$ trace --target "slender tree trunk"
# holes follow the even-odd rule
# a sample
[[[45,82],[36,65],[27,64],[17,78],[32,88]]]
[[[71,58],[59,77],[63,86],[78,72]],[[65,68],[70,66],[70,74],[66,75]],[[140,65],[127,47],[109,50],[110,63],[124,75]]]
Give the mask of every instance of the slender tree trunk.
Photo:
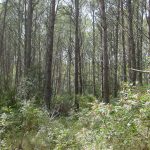
[[[119,41],[118,36],[119,32],[118,34],[119,30],[119,26],[120,16],[120,0],[118,0],[118,6],[117,10],[118,8],[117,12],[116,23],[116,29],[115,34],[116,38],[115,49],[114,53],[115,51],[115,58],[114,71],[115,71],[114,74],[114,97],[116,98],[118,95],[118,43]]]
[[[38,39],[39,42],[38,47],[38,85],[39,91],[41,91],[42,83],[42,78],[41,74],[42,70],[42,66],[41,53],[41,34],[39,34]],[[39,33],[41,33],[41,30],[39,30]]]
[[[123,1],[125,0],[121,0],[121,11],[122,19],[121,17],[122,27],[122,41],[123,55],[123,70],[122,68],[123,72],[123,81],[126,82],[127,82],[127,71],[126,66],[127,64],[126,59],[126,55],[125,40],[125,31],[123,30],[125,30],[124,15],[124,8],[123,3],[124,5]]]
[[[95,67],[95,45],[96,47],[95,40],[95,14],[94,7],[92,11],[93,25],[93,56],[92,60],[93,68],[93,95],[96,96],[96,83],[95,74],[96,76]]]
[[[34,23],[33,27],[34,26],[33,36],[32,45],[33,49],[32,47],[31,59],[31,63],[33,67],[34,66],[36,65],[36,61],[37,51],[36,52],[37,46],[36,48],[37,44],[36,42],[38,38],[38,36],[37,35],[39,30],[38,25],[38,18],[37,20],[38,16],[38,13],[36,9],[35,14],[35,18],[33,23]]]
[[[4,4],[4,13],[3,20],[1,33],[0,38],[0,57],[2,57],[4,44],[4,36],[6,25],[6,20],[7,12],[8,4],[8,0],[6,0],[6,2]]]
[[[139,66],[141,67],[139,67],[142,71],[143,67],[143,56],[142,58],[143,50],[143,24],[144,20],[143,22],[144,11],[142,7],[142,11],[141,22],[141,27],[140,32],[141,30],[140,35],[141,33],[140,42],[140,49],[139,53],[140,57],[139,56],[140,61]],[[138,77],[140,85],[143,85],[143,74],[140,72]]]
[[[1,73],[1,79],[2,81],[0,81],[1,88],[0,86],[1,89],[3,85],[2,86],[3,81],[2,83],[3,80],[5,83],[5,73],[4,64],[5,60],[4,55],[4,38],[6,26],[6,20],[8,8],[8,0],[6,0],[6,2],[4,4],[4,14],[2,24],[2,28],[0,32],[0,62],[1,66],[4,66],[0,69]]]
[[[70,16],[70,29],[69,33],[70,31],[69,38],[69,42],[68,55],[68,92],[70,96],[71,94],[71,69],[72,55],[72,43],[71,45],[72,41],[72,27],[71,23],[72,25],[71,14]],[[71,9],[71,13],[72,13],[72,7]]]
[[[104,0],[100,0],[100,4],[101,16],[103,24],[102,24],[104,37],[103,38],[104,47],[103,54],[103,81],[104,97],[104,101],[105,103],[109,103],[109,65],[108,54],[108,50],[107,35],[107,24],[106,15],[105,8],[105,4]]]
[[[33,10],[33,0],[29,0],[28,6],[28,10],[27,19],[25,30],[26,28],[25,35],[26,33],[25,38],[26,38],[25,40],[26,44],[25,49],[25,65],[24,63],[25,67],[25,75],[28,75],[31,65],[31,59],[32,43],[32,26]]]
[[[79,52],[80,53],[79,56],[79,74],[80,88],[80,95],[84,94],[83,93],[83,89],[82,76],[82,56],[80,55],[83,55]]]
[[[141,10],[139,13],[140,4],[138,1],[137,14],[137,37],[138,35],[137,40],[137,68],[138,70],[142,70],[142,57],[143,41],[143,13],[144,15],[143,8],[143,2],[141,6],[142,6]],[[143,76],[141,72],[139,72],[138,75],[138,81],[141,86],[143,85],[142,76]]]
[[[134,39],[133,26],[133,11],[132,4],[132,0],[128,0],[128,17],[129,31],[129,35],[128,40],[129,44],[129,57],[130,57],[129,62],[130,60],[129,64],[129,68],[133,68],[136,69],[136,60],[135,45]],[[135,71],[131,71],[130,74],[130,80],[133,84],[134,86],[136,83],[136,73]],[[131,55],[131,58],[130,56]]]
[[[47,39],[47,45],[46,60],[46,65],[45,80],[45,88],[44,97],[47,108],[47,109],[51,110],[50,109],[52,94],[52,67],[53,51],[53,46],[54,34],[55,18],[55,5],[56,1],[54,0],[51,1],[50,15],[48,28]]]
[[[79,53],[80,55],[79,51],[80,53],[79,49],[80,45],[79,47],[79,0],[75,0],[75,109],[78,110],[79,108],[79,102],[78,98],[79,90]]]
[[[59,59],[58,64],[59,62],[58,67],[58,81],[57,94],[60,95],[61,94],[62,80],[62,49],[59,53]]]
[[[69,45],[68,54],[68,58],[69,56],[68,61],[68,92],[70,96],[71,94],[71,61],[72,63],[71,58],[71,50],[72,52],[71,48],[72,49]]]
[[[148,14],[147,18],[148,28],[149,32],[148,30],[149,43],[149,49],[148,54],[150,57],[150,0],[148,2]]]
[[[147,8],[146,11],[147,13],[148,11],[148,16],[146,12],[146,17],[148,26],[148,38],[149,42],[148,40],[149,44],[148,42],[149,48],[148,53],[148,57],[150,57],[150,0],[148,0],[147,2],[146,0],[146,4],[147,4],[148,1],[148,8],[147,6],[148,10]],[[149,80],[147,80],[147,84],[149,84]],[[149,74],[148,77],[149,79]],[[145,8],[146,6],[145,4]]]
[[[101,50],[100,58],[101,66],[101,95],[103,99],[104,97],[104,89],[103,82],[104,84],[103,80],[104,82],[103,77],[104,70],[103,67],[103,50]],[[101,26],[99,30],[100,30],[100,43],[102,47],[103,44],[103,32]]]
[[[17,59],[16,70],[16,74],[15,81],[16,87],[18,85],[20,77],[21,77],[21,41],[22,43],[21,38],[21,24],[22,26],[21,21],[21,16],[22,18],[21,13],[21,0],[19,0],[18,15],[18,45],[17,49],[18,47],[17,55]]]

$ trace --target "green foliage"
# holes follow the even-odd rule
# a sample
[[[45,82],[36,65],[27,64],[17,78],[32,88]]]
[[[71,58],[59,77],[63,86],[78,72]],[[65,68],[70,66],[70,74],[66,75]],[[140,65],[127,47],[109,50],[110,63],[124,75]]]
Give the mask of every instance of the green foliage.
[[[0,120],[0,135],[1,139],[0,144],[0,149],[4,150],[7,149],[13,149],[17,148],[21,145],[22,148],[30,150],[31,149],[41,149],[47,150],[51,149],[58,150],[70,149],[74,150],[81,149],[88,149],[86,150],[96,149],[109,150],[107,149],[124,150],[122,149],[132,150],[149,149],[150,147],[150,94],[148,90],[139,88],[136,88],[129,85],[125,85],[122,90],[120,101],[113,104],[106,105],[102,103],[98,103],[92,95],[79,97],[81,103],[82,109],[77,113],[73,113],[66,117],[62,116],[55,118],[50,117],[48,112],[43,109],[39,108],[35,105],[33,101],[29,101],[25,102],[18,106],[18,109],[9,107],[2,107],[1,111]],[[59,97],[58,96],[54,98],[58,104],[63,102],[64,103],[68,101],[70,102],[71,97],[67,96]]]
[[[85,108],[90,108],[91,104],[94,102],[95,102],[96,99],[95,98],[93,95],[88,95],[84,96],[81,96],[79,97],[80,107]]]
[[[33,80],[28,78],[23,78],[20,83],[20,84],[17,89],[17,99],[21,101],[27,101],[30,93],[30,95],[35,95],[34,94],[33,92],[35,91],[34,88],[35,90],[35,85]],[[32,90],[32,94],[31,92]],[[29,96],[31,97],[33,96]]]
[[[65,94],[63,95],[59,96],[61,95],[56,95],[53,99],[53,104],[67,103],[73,103],[73,98],[75,98],[71,95]]]
[[[28,134],[33,132],[37,132],[39,129],[40,125],[44,125],[48,122],[49,118],[48,113],[36,107],[35,106],[32,102],[28,101],[27,103],[23,103],[18,110],[10,107],[2,107],[1,111],[4,112],[0,114],[0,125],[1,127],[0,132],[1,142],[4,144],[0,145],[3,149],[3,147],[5,144],[9,147],[6,148],[11,148],[11,146],[15,146],[18,144],[22,143],[24,138],[28,137]]]
[[[8,89],[4,91],[0,91],[1,95],[0,93],[0,107],[5,106],[12,106],[16,104],[15,97],[15,93],[16,93],[14,88],[10,89]]]
[[[62,95],[60,96],[58,95],[53,98],[52,105],[53,105],[52,107],[54,115],[56,112],[56,116],[59,115],[65,115],[65,116],[69,115],[70,112],[73,107],[74,101],[72,100],[74,100],[73,96],[69,95],[65,94],[67,95]]]

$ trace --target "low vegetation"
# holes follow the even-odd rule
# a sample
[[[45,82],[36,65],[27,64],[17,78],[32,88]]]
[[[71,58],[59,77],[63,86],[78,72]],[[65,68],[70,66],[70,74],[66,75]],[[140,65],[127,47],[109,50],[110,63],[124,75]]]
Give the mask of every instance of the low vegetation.
[[[32,149],[47,150],[51,149],[58,150],[76,150],[80,149],[85,150],[130,150],[150,150],[150,92],[147,87],[132,87],[126,84],[120,93],[120,98],[117,103],[112,100],[112,104],[106,105],[90,95],[88,96],[84,96],[80,97],[81,105],[80,111],[76,114],[71,108],[67,113],[58,115],[56,116],[48,113],[44,108],[37,106],[36,100],[34,100],[18,103],[12,107],[2,106],[2,109],[0,111],[0,150],[15,149],[23,149],[28,150]],[[58,102],[65,105],[68,105],[68,100],[63,97],[57,97]]]

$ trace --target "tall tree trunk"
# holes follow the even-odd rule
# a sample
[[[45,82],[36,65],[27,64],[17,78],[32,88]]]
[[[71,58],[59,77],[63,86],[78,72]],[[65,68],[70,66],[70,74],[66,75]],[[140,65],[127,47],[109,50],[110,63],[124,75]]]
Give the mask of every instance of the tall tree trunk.
[[[143,21],[144,11],[142,7],[142,11],[141,22],[141,27],[140,32],[141,30],[140,35],[141,33],[140,42],[140,48],[141,46],[139,53],[140,57],[139,58],[140,63],[139,64],[140,67],[139,67],[142,71],[143,67],[143,55],[142,57],[143,51],[143,25],[144,19]],[[143,75],[140,71],[138,78],[140,85],[143,85]],[[143,5],[142,4],[142,6],[143,6]]]
[[[149,8],[145,11],[148,12],[148,16],[146,12],[146,16],[148,27],[148,41],[149,39],[148,43],[149,41],[148,45],[149,44],[148,57],[150,57],[150,0],[148,0],[147,2],[146,0],[146,5],[147,4],[148,1],[148,5],[147,8]],[[149,80],[147,80],[147,84],[149,84]],[[149,79],[149,74],[148,77]],[[145,8],[146,6],[145,4]]]
[[[101,50],[101,54],[100,54],[100,62],[101,62],[101,96],[102,96],[102,98],[104,98],[104,86],[103,85],[104,82],[103,82],[103,72],[104,72],[104,69],[103,69],[103,50]],[[102,28],[100,27],[99,31],[100,31],[100,44],[101,44],[101,47],[103,45],[103,31],[102,31]],[[101,25],[102,26],[102,25]]]
[[[7,12],[8,4],[8,0],[6,0],[6,2],[4,4],[4,14],[3,18],[2,27],[0,38],[0,57],[2,57],[4,44],[4,36],[6,25],[6,20]]]
[[[148,28],[149,31],[148,31],[149,45],[149,49],[148,54],[150,57],[150,0],[148,2],[148,14],[147,18]]]
[[[78,98],[79,90],[79,53],[80,55],[79,51],[80,53],[79,47],[80,49],[79,42],[79,0],[75,0],[75,109],[78,110],[79,108],[79,102]]]
[[[25,48],[25,65],[24,63],[25,67],[25,75],[28,75],[29,69],[30,71],[31,63],[31,58],[32,42],[32,26],[33,10],[33,0],[29,0],[28,6],[28,10],[27,19],[25,30],[26,30],[25,33],[26,34],[25,37],[26,38],[25,41],[26,42],[25,45],[26,45]]]
[[[4,4],[4,14],[2,23],[2,27],[0,33],[0,62],[1,66],[4,66],[0,68],[2,69],[0,69],[1,75],[1,79],[0,84],[2,86],[0,87],[1,89],[3,85],[2,84],[4,83],[2,82],[1,81],[4,81],[5,83],[5,71],[4,67],[5,63],[4,65],[5,60],[4,55],[4,38],[6,25],[6,21],[8,6],[8,0],[6,0],[6,2]]]
[[[50,109],[52,94],[52,66],[53,52],[53,48],[54,34],[55,18],[55,5],[56,1],[54,0],[51,1],[50,15],[48,27],[47,40],[47,45],[46,60],[46,64],[45,81],[45,87],[44,98],[47,108],[47,109],[51,110]]]
[[[103,33],[104,34],[103,37],[104,50],[103,51],[103,83],[104,97],[104,101],[105,103],[109,103],[109,65],[108,54],[108,50],[107,35],[107,22],[106,18],[105,5],[104,0],[100,0],[100,8],[102,21]]]
[[[83,87],[82,74],[82,55],[79,51],[80,55],[79,53],[79,74],[80,88],[80,95],[84,94],[83,93]]]
[[[136,69],[136,60],[135,45],[134,39],[133,24],[133,11],[132,4],[132,0],[128,0],[128,4],[127,2],[128,8],[128,17],[129,31],[129,35],[128,39],[129,45],[129,54],[130,60],[129,58],[130,63],[129,61],[130,76],[130,80],[133,84],[134,86],[136,83],[136,72],[131,70],[131,68]],[[131,54],[131,58],[130,56]]]
[[[125,40],[125,31],[123,30],[125,30],[124,15],[124,8],[123,3],[124,5],[123,1],[125,0],[121,0],[121,11],[122,19],[121,17],[122,27],[122,41],[123,55],[123,70],[122,68],[123,72],[123,81],[126,82],[127,82],[127,70],[126,66],[127,64],[126,59],[126,55]]]
[[[38,45],[38,86],[39,92],[41,90],[42,86],[42,76],[40,75],[42,75],[41,71],[42,73],[42,62],[41,58],[42,60],[41,55],[41,34],[39,34],[38,37],[39,44]],[[39,30],[39,33],[41,33],[41,30]]]
[[[143,13],[144,15],[143,7],[144,9],[143,5],[143,1],[141,4],[141,11],[139,12],[140,7],[140,3],[138,0],[137,13],[137,68],[138,70],[142,70],[142,57],[143,41]],[[142,76],[143,76],[141,72],[138,73],[138,78],[137,78],[140,85],[143,85]]]
[[[93,95],[96,96],[96,84],[95,73],[96,75],[95,68],[95,45],[96,47],[95,38],[95,12],[93,7],[92,13],[93,23],[92,22],[93,26],[93,56],[92,60],[93,70]]]
[[[15,81],[16,87],[18,85],[20,77],[21,77],[21,41],[22,43],[21,38],[21,24],[22,26],[21,21],[21,16],[22,18],[21,13],[21,0],[19,0],[18,15],[18,45],[17,49],[18,47],[17,55],[17,59],[16,70],[16,74]]]
[[[72,8],[71,7],[70,21],[70,29],[69,33],[70,31],[69,36],[69,42],[68,55],[68,92],[70,96],[71,94],[71,70],[72,56],[72,21],[71,16],[72,12]]]
[[[115,60],[114,69],[115,73],[114,71],[114,97],[116,98],[118,95],[118,33],[119,35],[118,31],[119,33],[119,28],[120,14],[120,0],[118,0],[118,9],[117,7],[118,11],[117,9],[116,25],[115,35],[116,37],[115,50],[114,49],[115,54],[114,57],[115,55]]]

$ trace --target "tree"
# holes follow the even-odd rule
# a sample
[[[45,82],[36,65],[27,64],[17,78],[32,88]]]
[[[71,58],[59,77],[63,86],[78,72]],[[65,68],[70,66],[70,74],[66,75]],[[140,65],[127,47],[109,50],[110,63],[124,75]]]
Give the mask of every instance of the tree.
[[[79,0],[75,0],[75,109],[78,110],[79,108],[78,93],[79,95],[79,59],[80,55],[79,57],[80,52],[79,47],[80,49],[79,42]]]
[[[126,55],[125,40],[125,26],[124,15],[125,17],[124,12],[124,5],[123,0],[121,0],[121,14],[122,18],[121,16],[122,31],[122,42],[123,56],[123,70],[122,68],[123,72],[123,81],[126,82],[127,82],[127,66]]]
[[[33,11],[33,0],[29,0],[28,7],[28,11],[27,18],[25,26],[25,58],[24,62],[25,70],[25,75],[29,75],[28,74],[30,70],[31,64],[31,59],[32,43],[32,27]]]
[[[105,103],[109,103],[109,64],[108,55],[108,51],[107,36],[107,22],[105,8],[105,4],[104,0],[100,0],[99,3],[100,1],[100,9],[102,21],[103,35],[104,33],[103,38],[104,47],[103,54],[103,63],[104,61],[103,66],[103,87],[104,97],[104,101]]]
[[[21,39],[22,29],[22,25],[21,18],[22,20],[21,9],[21,0],[19,0],[18,9],[18,48],[17,46],[18,49],[17,54],[16,58],[17,57],[16,72],[15,82],[16,86],[18,85],[19,81],[20,77],[21,78],[22,73],[21,66],[22,68],[21,64],[22,60],[21,62],[21,41],[22,43]]]
[[[96,96],[96,81],[95,76],[96,72],[95,69],[96,71],[95,64],[95,48],[96,44],[95,37],[95,6],[94,2],[92,3],[91,4],[92,15],[92,19],[93,33],[93,52],[92,61],[93,75],[93,95]]]
[[[120,15],[120,0],[118,0],[117,9],[116,24],[115,34],[116,40],[114,54],[115,52],[114,56],[115,58],[114,71],[114,97],[116,98],[118,95],[118,44],[119,40],[118,37],[119,33],[119,29]]]
[[[47,109],[51,110],[50,109],[52,94],[52,67],[53,51],[53,47],[54,35],[55,19],[55,6],[56,2],[57,1],[53,0],[51,2],[50,12],[48,24],[47,43],[46,60],[45,82],[45,88],[44,97],[47,108]]]
[[[133,11],[132,4],[132,0],[128,0],[127,2],[128,8],[128,25],[129,31],[128,35],[129,33],[128,37],[129,51],[129,57],[128,55],[129,59],[128,57],[129,62],[129,66],[127,67],[136,69],[136,60],[135,45],[134,39],[133,24]],[[133,84],[134,86],[136,83],[136,72],[130,70],[129,73],[130,80]]]
[[[1,30],[0,37],[0,55],[1,59],[0,60],[2,64],[2,59],[1,61],[4,51],[4,37],[6,26],[6,20],[8,8],[8,0],[6,0],[6,3],[5,1],[3,5],[4,7],[4,13],[3,17]]]
[[[143,1],[141,4],[141,9],[140,7],[140,3],[138,0],[137,3],[136,14],[137,12],[136,16],[137,14],[137,27],[136,25],[137,29],[137,44],[136,42],[137,46],[137,68],[138,70],[142,70],[142,63],[143,65],[142,60],[143,62],[142,58],[143,44],[143,16],[144,14],[143,7],[144,9],[143,5]],[[143,80],[142,78],[143,76],[141,72],[140,71],[137,75],[137,78],[140,85],[143,85]]]
[[[149,49],[148,53],[150,56],[150,0],[148,0],[148,16],[146,13],[146,17],[148,25],[148,33],[149,45]]]

